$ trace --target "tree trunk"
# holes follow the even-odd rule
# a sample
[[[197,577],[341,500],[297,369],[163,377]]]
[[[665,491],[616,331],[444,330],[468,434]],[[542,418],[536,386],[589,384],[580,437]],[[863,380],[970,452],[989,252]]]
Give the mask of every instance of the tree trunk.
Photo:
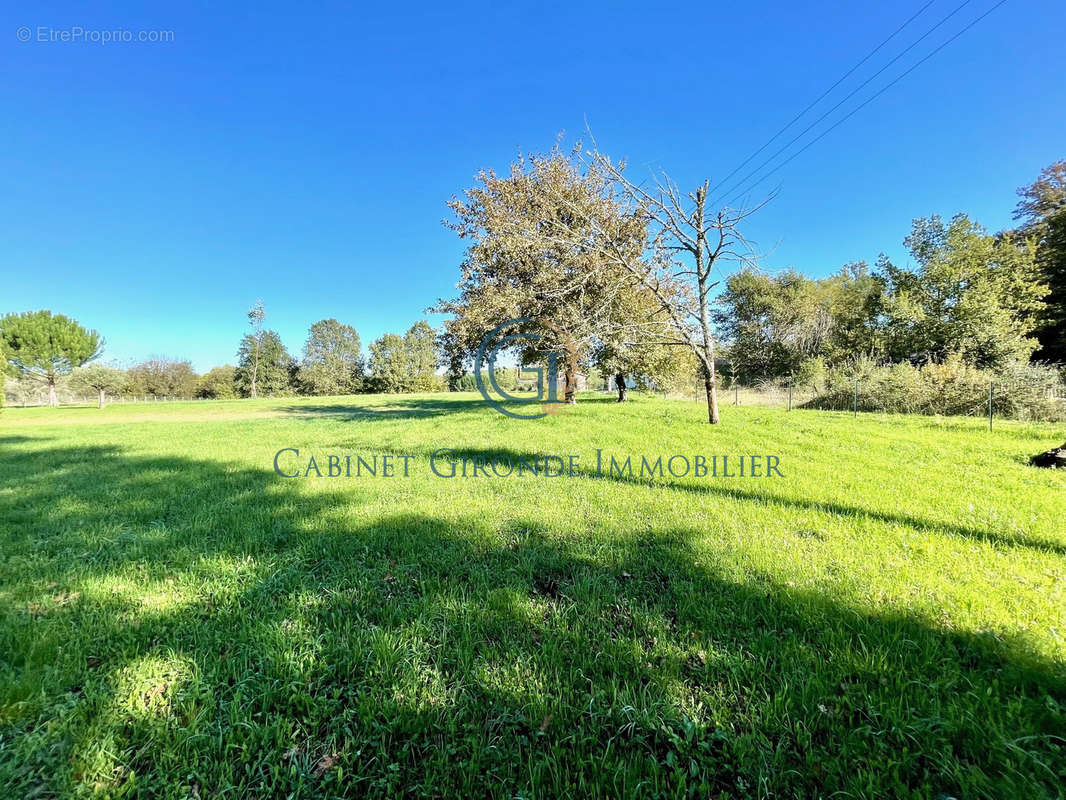
[[[99,396],[99,408],[102,409],[105,407],[105,390],[101,388],[98,390]]]
[[[258,370],[260,345],[259,340],[259,334],[257,334],[256,343],[250,389],[250,397],[254,399],[257,397],[257,374]]]
[[[695,228],[699,232],[695,254],[700,322],[702,337],[702,358],[708,410],[709,423],[713,425],[720,422],[717,398],[714,358],[714,343],[711,331],[711,323],[707,295],[712,285],[710,281],[710,273],[714,258],[712,255],[710,264],[706,264],[704,224],[705,206],[707,195],[707,183],[696,190]]]
[[[564,372],[564,380],[565,384],[564,393],[564,402],[567,404],[576,404],[576,371],[572,366],[568,366]]]
[[[628,391],[624,374],[620,372],[615,375],[615,381],[618,394],[618,403],[626,402],[628,398]]]
[[[54,407],[58,407],[58,401],[55,382],[54,380],[50,380],[48,386],[49,384],[49,406]]]
[[[704,366],[704,379],[707,403],[709,424],[716,424],[720,423],[717,395],[716,378],[712,361],[710,367]]]

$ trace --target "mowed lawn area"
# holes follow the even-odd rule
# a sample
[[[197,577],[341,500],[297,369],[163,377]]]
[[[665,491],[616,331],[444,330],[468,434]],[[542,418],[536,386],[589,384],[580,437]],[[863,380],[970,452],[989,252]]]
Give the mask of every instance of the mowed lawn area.
[[[533,422],[509,419],[468,394],[118,405],[107,408],[3,409],[0,426],[0,796],[7,797],[725,797],[1062,797],[1066,781],[1066,475],[1027,467],[1028,456],[1066,440],[1062,427],[985,421],[724,407],[721,427],[706,426],[701,404],[642,397],[624,405],[590,395],[568,412]],[[596,449],[608,458],[711,455],[776,455],[781,477],[596,476]],[[430,455],[443,447],[474,457],[576,455],[572,476],[443,477],[430,472]],[[326,477],[329,455],[370,458],[395,455],[395,476]],[[312,454],[324,477],[282,478],[272,466],[282,447],[281,469],[302,475]]]

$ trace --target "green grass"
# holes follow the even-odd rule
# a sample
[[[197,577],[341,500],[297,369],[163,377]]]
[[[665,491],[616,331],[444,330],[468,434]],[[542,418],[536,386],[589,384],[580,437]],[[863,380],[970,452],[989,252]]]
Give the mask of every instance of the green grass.
[[[471,394],[161,404],[63,409],[4,409],[0,424],[0,797],[389,797],[1063,797],[1066,775],[1066,475],[1029,468],[1027,456],[1063,441],[1062,428],[1002,423],[990,434],[981,421],[724,407],[721,427],[704,426],[699,404],[639,398],[623,407],[597,397],[544,421],[515,421],[488,409]],[[609,455],[777,454],[783,478],[631,478],[592,475],[597,447]],[[492,453],[581,455],[576,477],[438,478],[428,471],[428,454],[443,446],[484,457]],[[411,456],[411,477],[279,478],[271,460],[283,446],[316,456],[390,453]]]

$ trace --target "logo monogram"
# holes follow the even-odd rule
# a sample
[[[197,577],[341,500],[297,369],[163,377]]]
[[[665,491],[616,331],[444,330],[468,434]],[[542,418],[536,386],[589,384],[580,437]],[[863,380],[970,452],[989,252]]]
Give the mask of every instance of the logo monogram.
[[[501,350],[516,347],[519,342],[534,344],[545,340],[545,334],[521,330],[494,340],[509,328],[519,328],[532,322],[531,318],[523,317],[506,321],[490,331],[482,340],[476,355],[474,365],[475,380],[479,391],[488,404],[501,413],[516,419],[537,419],[560,412],[567,407],[566,398],[567,386],[563,385],[563,398],[559,394],[559,368],[561,363],[564,375],[576,377],[579,354],[571,336],[550,322],[542,324],[554,333],[557,341],[562,342],[562,352],[550,351],[545,355],[546,367],[517,368],[520,377],[524,372],[536,375],[537,394],[532,397],[523,397],[510,394],[500,386],[496,373],[496,360]],[[539,404],[539,413],[520,413],[504,407],[501,402],[490,394],[489,388],[504,400],[524,405]],[[484,367],[488,377],[488,387],[482,373]]]

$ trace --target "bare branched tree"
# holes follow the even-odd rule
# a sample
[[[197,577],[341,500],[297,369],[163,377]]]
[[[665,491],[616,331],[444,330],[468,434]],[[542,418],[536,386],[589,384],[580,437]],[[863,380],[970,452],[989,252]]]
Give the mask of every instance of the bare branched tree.
[[[469,201],[452,201],[461,222],[455,229],[477,241],[463,267],[463,297],[436,309],[456,316],[457,323],[477,318],[473,311],[492,307],[495,317],[503,316],[501,305],[524,311],[520,316],[549,318],[580,342],[595,341],[615,379],[624,378],[624,364],[647,366],[664,347],[680,346],[690,349],[705,381],[709,423],[719,423],[711,290],[720,284],[724,269],[756,264],[756,249],[739,228],[771,198],[752,208],[708,208],[708,181],[686,196],[664,172],[657,175],[648,189],[627,178],[622,164],[593,149],[580,166],[556,153],[547,159],[532,161],[536,174],[531,178],[519,162],[505,181],[490,173],[481,178],[491,191],[474,190]]]
[[[613,181],[618,193],[645,216],[652,231],[652,252],[637,260],[611,248],[610,239],[602,239],[602,246],[613,254],[616,263],[655,295],[672,324],[672,334],[691,349],[703,374],[710,425],[719,423],[715,361],[715,338],[710,312],[711,292],[720,283],[727,264],[732,268],[755,264],[758,255],[753,244],[740,230],[743,223],[771,200],[772,196],[752,207],[736,209],[727,207],[708,209],[708,181],[686,195],[665,173],[658,173],[647,188],[626,177],[624,163],[615,163],[606,155],[594,149],[589,154],[592,164]]]
[[[263,303],[260,298],[247,314],[254,338],[254,357],[250,385],[250,398],[257,398],[257,380],[262,337],[262,324],[266,315]]]

